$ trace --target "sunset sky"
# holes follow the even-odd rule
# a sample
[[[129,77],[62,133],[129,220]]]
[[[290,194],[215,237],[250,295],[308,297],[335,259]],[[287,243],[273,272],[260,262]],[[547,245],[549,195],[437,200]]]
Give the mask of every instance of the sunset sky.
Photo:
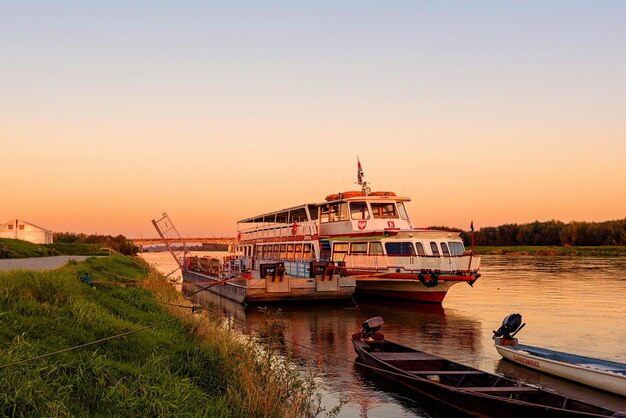
[[[155,236],[150,220],[167,211],[184,236],[234,236],[237,219],[307,202],[321,202],[327,194],[355,189],[357,155],[374,190],[390,190],[413,198],[408,208],[416,226],[443,225],[468,229],[472,218],[476,227],[550,220],[602,221],[626,217],[626,1],[433,2],[211,2],[115,1],[0,2],[0,223],[17,218],[57,231]]]

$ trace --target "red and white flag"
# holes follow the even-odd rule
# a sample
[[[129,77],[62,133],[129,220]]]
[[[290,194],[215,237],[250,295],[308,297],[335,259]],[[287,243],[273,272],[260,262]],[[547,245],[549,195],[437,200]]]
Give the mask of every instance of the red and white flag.
[[[357,156],[358,165],[357,176],[358,184],[361,185],[363,184],[363,179],[364,175],[362,167],[362,166]]]

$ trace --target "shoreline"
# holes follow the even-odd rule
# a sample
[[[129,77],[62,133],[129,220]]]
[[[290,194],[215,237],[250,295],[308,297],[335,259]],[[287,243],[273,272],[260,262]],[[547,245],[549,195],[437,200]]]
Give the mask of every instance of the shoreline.
[[[20,415],[56,416],[61,415],[146,415],[262,416],[301,416],[313,406],[314,388],[287,368],[275,367],[282,361],[270,350],[261,349],[254,336],[234,333],[224,326],[223,318],[207,308],[197,308],[172,286],[168,279],[146,264],[140,266],[131,258],[115,255],[107,257],[91,257],[81,262],[74,260],[53,271],[20,270],[1,271],[0,296],[0,362],[4,365],[0,371],[0,389],[6,395],[0,403],[0,409]],[[89,274],[95,286],[81,280],[85,273]]]
[[[626,256],[626,246],[579,246],[581,247],[569,246],[564,247],[558,246],[475,246],[475,252],[480,255],[499,255],[522,256],[554,256],[559,257],[563,256],[584,257],[621,257]]]

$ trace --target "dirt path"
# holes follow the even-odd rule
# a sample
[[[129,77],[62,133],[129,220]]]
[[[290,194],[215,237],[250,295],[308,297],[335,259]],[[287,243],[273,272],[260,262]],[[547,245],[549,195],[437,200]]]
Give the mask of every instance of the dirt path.
[[[60,256],[16,259],[6,259],[0,260],[0,271],[19,270],[52,270],[60,267],[66,264],[70,260],[83,261],[89,256],[71,256],[64,255]]]

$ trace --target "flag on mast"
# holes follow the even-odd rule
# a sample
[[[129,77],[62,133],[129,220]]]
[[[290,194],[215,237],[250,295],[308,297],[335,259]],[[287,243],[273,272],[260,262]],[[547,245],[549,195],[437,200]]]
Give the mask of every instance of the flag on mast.
[[[357,156],[358,165],[357,176],[358,184],[361,185],[363,184],[363,179],[364,175],[363,170],[359,159]]]

